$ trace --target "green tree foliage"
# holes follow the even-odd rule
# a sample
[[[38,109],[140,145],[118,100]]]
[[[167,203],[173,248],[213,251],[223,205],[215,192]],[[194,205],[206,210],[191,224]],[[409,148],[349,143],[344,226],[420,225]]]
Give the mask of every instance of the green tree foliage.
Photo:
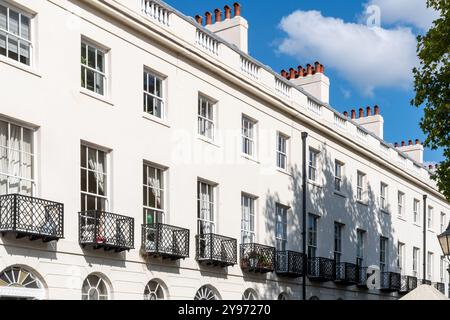
[[[420,66],[413,70],[415,81],[415,89],[416,95],[411,104],[417,107],[424,105],[424,116],[420,124],[421,128],[427,136],[425,146],[435,150],[443,147],[445,160],[440,164],[433,178],[437,183],[439,189],[450,202],[450,60],[450,0],[427,0],[427,6],[440,12],[440,17],[434,21],[433,25],[426,35],[418,37],[418,44],[417,51],[420,62]]]

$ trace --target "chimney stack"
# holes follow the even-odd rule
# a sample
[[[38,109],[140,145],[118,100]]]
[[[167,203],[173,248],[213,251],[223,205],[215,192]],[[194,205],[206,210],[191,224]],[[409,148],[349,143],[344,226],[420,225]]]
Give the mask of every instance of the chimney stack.
[[[248,53],[248,28],[249,28],[247,20],[241,16],[242,6],[237,2],[233,4],[234,10],[234,15],[232,18],[231,7],[227,5],[224,6],[225,18],[223,21],[222,11],[219,9],[214,9],[215,17],[215,24],[212,23],[212,17],[209,11],[206,15],[206,28],[231,44],[237,46],[242,52]]]
[[[291,79],[291,80],[296,78],[296,72],[294,68],[290,68],[289,78]]]
[[[383,139],[384,133],[383,134],[384,120],[380,113],[380,109],[376,104],[373,109],[374,111],[372,115],[372,109],[369,105],[366,109],[367,116],[365,118],[363,108],[359,109],[360,117],[355,120],[357,124],[361,125],[363,128],[373,133],[380,138]]]
[[[415,139],[415,144],[412,139],[409,139],[407,145],[403,140],[401,147],[398,149],[402,152],[406,154],[411,158],[417,162],[419,163],[423,163],[423,157],[424,149],[419,139]]]
[[[305,75],[304,70],[302,66],[298,66],[298,73],[299,77],[304,77]]]
[[[195,21],[196,20],[198,24],[203,25],[202,18],[200,15],[196,15],[195,17]]]
[[[356,118],[356,111],[357,110],[353,109],[351,111],[351,119],[355,120]]]

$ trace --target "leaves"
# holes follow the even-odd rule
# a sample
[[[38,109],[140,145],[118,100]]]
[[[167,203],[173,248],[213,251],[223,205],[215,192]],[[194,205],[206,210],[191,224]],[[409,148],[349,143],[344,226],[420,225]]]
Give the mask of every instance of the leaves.
[[[420,66],[413,69],[415,81],[414,85],[416,94],[411,104],[417,107],[424,105],[424,116],[420,123],[421,128],[427,136],[424,145],[432,149],[444,148],[444,155],[445,159],[439,166],[432,178],[436,181],[439,189],[450,202],[450,0],[427,0],[427,6],[440,12],[440,17],[434,22],[432,27],[425,36],[419,36],[418,40],[417,53],[420,60]]]

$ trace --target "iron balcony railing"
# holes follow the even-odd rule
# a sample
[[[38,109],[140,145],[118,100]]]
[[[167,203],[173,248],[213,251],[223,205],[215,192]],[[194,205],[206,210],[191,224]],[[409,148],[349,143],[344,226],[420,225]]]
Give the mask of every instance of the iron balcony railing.
[[[368,268],[366,267],[358,266],[357,271],[357,281],[356,285],[360,288],[367,288],[368,273],[367,275]]]
[[[401,287],[399,291],[401,293],[407,293],[417,288],[418,283],[418,279],[416,278],[418,277],[402,275],[404,276],[401,276]]]
[[[95,249],[103,249],[106,251],[114,250],[116,252],[120,252],[134,248],[134,220],[133,218],[120,215],[99,210],[92,210],[88,211],[79,212],[79,243],[83,246],[81,247],[91,246]]]
[[[308,258],[308,277],[310,281],[321,281],[319,282],[333,281],[335,278],[335,261],[332,259],[320,257],[314,258]]]
[[[443,294],[445,295],[445,285],[444,283],[436,282],[435,284],[434,282],[434,287],[438,290]]]
[[[335,278],[335,282],[340,284],[347,285],[353,285],[357,283],[358,281],[358,268],[356,264],[344,262],[338,262],[340,263],[335,263],[336,267]]]
[[[223,267],[234,266],[237,262],[237,240],[232,238],[227,237],[215,234],[210,233],[208,234],[202,234],[196,236],[196,259],[199,263],[203,264]]]
[[[303,276],[305,272],[306,266],[306,255],[302,253],[291,251],[277,251],[275,259],[275,272],[279,275],[288,277],[292,277],[294,278]]]
[[[173,226],[162,224],[148,224],[146,225],[142,225],[142,248],[146,254],[151,255],[154,257],[160,257],[174,260],[189,258],[189,230]]]
[[[269,246],[253,243],[247,244],[241,244],[240,249],[240,259],[241,269],[248,272],[264,273],[273,272],[275,268],[275,248]]]
[[[424,284],[432,286],[430,285],[432,285],[432,281],[430,280],[425,280],[421,279],[420,282],[420,284]]]
[[[391,272],[381,272],[380,277],[380,290],[382,291],[391,292],[400,291],[401,287],[401,276],[399,273]]]
[[[60,203],[27,196],[18,194],[0,195],[0,231],[2,234],[7,233],[16,233],[17,238],[29,237],[30,240],[42,239],[45,243],[63,238],[63,227],[64,205]]]

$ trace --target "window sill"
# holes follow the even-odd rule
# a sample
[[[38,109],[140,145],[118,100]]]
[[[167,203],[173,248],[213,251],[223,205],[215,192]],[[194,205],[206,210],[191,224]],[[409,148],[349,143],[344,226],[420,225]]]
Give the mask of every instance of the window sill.
[[[42,75],[38,73],[31,67],[24,64],[20,63],[8,58],[1,55],[0,58],[0,62],[10,66],[28,73],[37,77],[42,78]]]
[[[276,169],[277,171],[290,177],[291,177],[291,173],[290,175],[289,172],[285,169],[281,169],[283,168],[276,167]]]
[[[323,188],[323,186],[314,181],[310,180],[308,180],[308,184],[314,187],[319,188]]]
[[[241,153],[241,157],[247,160],[251,161],[255,163],[260,164],[260,163],[257,159],[253,157],[243,153],[242,155]]]
[[[413,223],[414,226],[421,228],[421,225],[417,224],[418,223]]]
[[[347,196],[341,192],[339,191],[334,191],[334,195],[336,195],[343,198],[347,198]]]
[[[381,213],[388,214],[386,215],[390,215],[390,212],[388,210],[384,209],[380,209]]]
[[[111,106],[115,106],[114,105],[110,100],[103,96],[95,93],[83,88],[81,88],[80,91],[80,93],[105,103]]]
[[[435,233],[435,231],[428,228],[427,227],[427,231],[433,233]]]
[[[163,119],[153,116],[149,114],[143,113],[143,115],[142,117],[147,120],[151,121],[166,127],[169,128],[171,128],[171,126],[168,122]]]
[[[203,136],[199,135],[197,135],[198,140],[200,140],[206,143],[216,147],[219,148],[221,147],[212,140]]]
[[[369,205],[367,201],[357,200],[356,201],[357,203],[364,206],[368,207]]]
[[[398,215],[397,216],[398,219],[403,221],[406,222],[407,222],[406,218],[402,217],[404,216]]]

